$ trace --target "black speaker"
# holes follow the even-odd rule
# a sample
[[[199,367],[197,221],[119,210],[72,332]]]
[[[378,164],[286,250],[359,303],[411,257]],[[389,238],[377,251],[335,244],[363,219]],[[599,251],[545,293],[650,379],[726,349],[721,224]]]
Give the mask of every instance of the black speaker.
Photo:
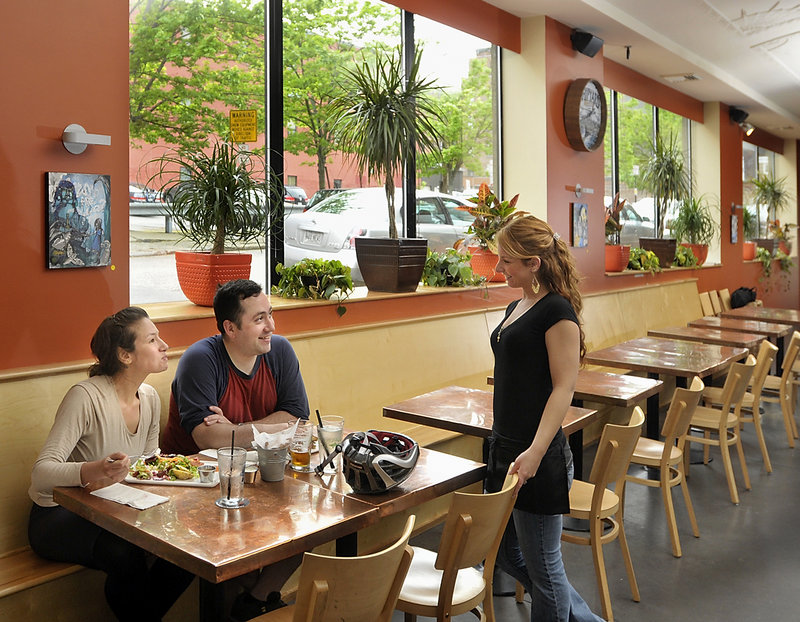
[[[743,123],[749,116],[749,113],[741,109],[734,107],[729,107],[729,114],[730,118],[734,123],[739,124]]]
[[[574,29],[571,34],[571,40],[573,49],[592,58],[602,47],[604,42],[601,38],[595,36],[590,33],[578,29]]]

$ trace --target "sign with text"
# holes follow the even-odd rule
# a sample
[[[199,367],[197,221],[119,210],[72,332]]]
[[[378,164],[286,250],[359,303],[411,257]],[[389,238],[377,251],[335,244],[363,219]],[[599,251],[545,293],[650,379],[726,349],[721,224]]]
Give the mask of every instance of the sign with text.
[[[257,138],[257,110],[231,110],[229,115],[231,139],[234,143],[256,142]]]

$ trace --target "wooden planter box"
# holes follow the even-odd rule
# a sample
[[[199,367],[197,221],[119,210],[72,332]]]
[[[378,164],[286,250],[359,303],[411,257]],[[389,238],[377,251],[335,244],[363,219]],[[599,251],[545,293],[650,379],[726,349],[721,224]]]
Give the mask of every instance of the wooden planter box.
[[[779,246],[779,242],[777,239],[769,238],[758,238],[751,241],[756,243],[757,247],[767,249],[772,255],[778,250]]]
[[[416,290],[423,272],[427,256],[427,239],[405,238],[400,239],[357,237],[355,240],[357,261],[364,281],[369,290],[395,293],[412,292]]]
[[[670,268],[674,260],[677,244],[677,240],[673,238],[662,239],[660,238],[639,238],[640,247],[646,250],[652,251],[659,259],[660,268]]]

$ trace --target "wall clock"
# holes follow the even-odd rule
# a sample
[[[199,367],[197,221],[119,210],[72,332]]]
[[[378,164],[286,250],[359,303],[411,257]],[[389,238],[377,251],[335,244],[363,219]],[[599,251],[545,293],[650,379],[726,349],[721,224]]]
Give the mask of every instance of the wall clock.
[[[567,138],[573,149],[584,151],[595,151],[603,142],[606,127],[607,115],[606,101],[603,87],[597,80],[585,78],[574,80],[568,87],[564,102],[564,119]]]

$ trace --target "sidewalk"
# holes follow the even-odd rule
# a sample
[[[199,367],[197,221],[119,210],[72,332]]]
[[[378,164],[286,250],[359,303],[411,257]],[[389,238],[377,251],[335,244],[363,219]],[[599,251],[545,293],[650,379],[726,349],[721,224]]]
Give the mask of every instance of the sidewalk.
[[[152,229],[146,230],[129,230],[130,250],[130,256],[135,257],[173,254],[176,250],[183,251],[189,251],[196,250],[191,240],[182,236],[178,233],[168,233]],[[249,251],[255,251],[259,250],[258,244],[251,242],[236,250]]]

